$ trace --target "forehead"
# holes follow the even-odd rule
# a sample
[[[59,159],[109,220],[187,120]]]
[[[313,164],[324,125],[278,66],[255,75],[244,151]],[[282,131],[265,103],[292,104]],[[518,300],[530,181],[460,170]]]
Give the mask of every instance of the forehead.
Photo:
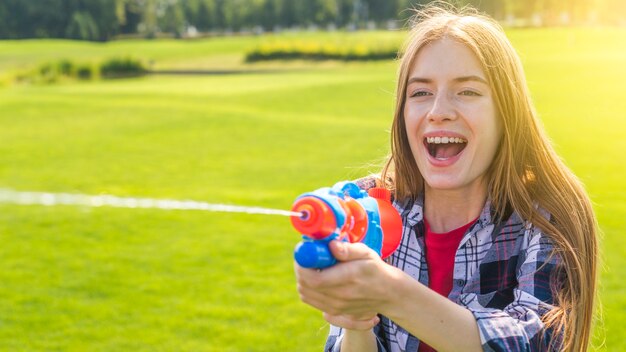
[[[475,54],[465,45],[453,39],[447,38],[442,38],[426,45],[419,50],[410,68],[409,77],[417,76],[427,78],[451,78],[469,76],[478,76],[486,80],[481,64]]]

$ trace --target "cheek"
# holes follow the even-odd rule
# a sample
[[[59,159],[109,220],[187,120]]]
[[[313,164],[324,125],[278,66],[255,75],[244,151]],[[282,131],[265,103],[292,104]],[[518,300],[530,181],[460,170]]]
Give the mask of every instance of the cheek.
[[[417,139],[418,133],[418,124],[415,118],[409,117],[411,116],[405,114],[404,121],[405,132],[410,146],[412,151],[415,152],[419,144]]]
[[[406,105],[404,109],[404,119],[405,125],[409,138],[413,137],[417,133],[417,129],[419,128],[420,121],[421,121],[419,112],[416,108],[409,105]]]
[[[490,135],[488,135],[490,148],[492,148],[494,152],[494,155],[502,138],[503,130],[501,119],[497,115],[493,108],[490,115],[490,121],[488,122],[490,127],[488,130]]]
[[[494,105],[491,100],[483,102],[485,103],[479,106],[474,109],[467,115],[475,117],[474,122],[470,123],[473,127],[474,131],[479,133],[484,141],[483,145],[488,145],[490,146],[498,142],[502,133],[501,121],[497,116]]]
[[[482,143],[482,150],[486,157],[488,157],[487,163],[491,164],[495,156],[502,137],[502,129],[499,122],[498,118],[489,119],[483,126],[482,131],[483,132],[481,137]]]

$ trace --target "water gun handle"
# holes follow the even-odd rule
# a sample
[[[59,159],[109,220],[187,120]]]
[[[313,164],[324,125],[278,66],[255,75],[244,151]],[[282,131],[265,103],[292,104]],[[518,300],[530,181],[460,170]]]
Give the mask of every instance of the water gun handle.
[[[318,268],[320,269],[332,266],[337,263],[337,261],[332,254],[328,246],[330,241],[311,241],[306,239],[297,244],[294,253],[294,257],[300,266],[307,268]]]

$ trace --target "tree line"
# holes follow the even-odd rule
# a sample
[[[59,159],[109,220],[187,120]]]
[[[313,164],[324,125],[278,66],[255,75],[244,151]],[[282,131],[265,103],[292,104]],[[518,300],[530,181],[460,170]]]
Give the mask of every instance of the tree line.
[[[377,26],[391,26],[402,27],[411,13],[408,9],[430,2],[429,0],[26,0],[0,0],[0,39],[43,38],[66,38],[99,41],[111,40],[119,35],[138,35],[150,38],[165,33],[177,37],[199,33],[226,33],[242,31],[274,31],[289,28],[346,28],[353,29]],[[457,0],[458,5],[470,4],[500,20],[533,19],[534,24],[549,25],[553,24],[584,23],[591,21],[625,22],[626,2],[622,0],[572,0],[568,1],[554,0]]]

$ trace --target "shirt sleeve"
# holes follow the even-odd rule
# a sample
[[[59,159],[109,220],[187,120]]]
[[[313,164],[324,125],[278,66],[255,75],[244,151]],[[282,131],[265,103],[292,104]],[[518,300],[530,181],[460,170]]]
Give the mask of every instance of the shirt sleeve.
[[[561,335],[555,336],[555,342],[551,343],[553,331],[546,329],[541,317],[553,307],[553,300],[550,281],[554,276],[560,258],[553,252],[552,242],[537,229],[532,228],[525,231],[525,249],[520,250],[517,269],[517,287],[512,288],[509,293],[495,292],[486,295],[468,294],[460,300],[473,314],[477,322],[481,341],[484,351],[539,351],[558,350]],[[510,296],[511,292],[514,300],[503,307],[498,296]]]

